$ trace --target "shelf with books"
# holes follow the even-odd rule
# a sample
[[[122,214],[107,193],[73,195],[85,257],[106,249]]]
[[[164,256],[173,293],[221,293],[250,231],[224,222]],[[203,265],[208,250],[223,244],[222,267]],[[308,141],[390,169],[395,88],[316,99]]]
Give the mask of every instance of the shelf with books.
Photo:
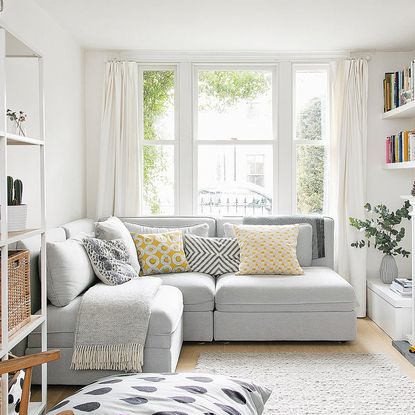
[[[386,164],[400,164],[415,161],[415,131],[404,130],[396,134],[386,137],[385,144],[385,160]],[[410,165],[407,165],[400,168],[410,168]]]
[[[415,97],[414,89],[415,85],[415,60],[412,60],[409,65],[405,66],[402,70],[386,73],[383,81],[384,109],[385,114],[412,103]],[[402,112],[396,111],[395,114],[402,114]]]
[[[390,119],[411,118],[415,118],[415,101],[411,101],[401,106],[383,113],[382,119]]]

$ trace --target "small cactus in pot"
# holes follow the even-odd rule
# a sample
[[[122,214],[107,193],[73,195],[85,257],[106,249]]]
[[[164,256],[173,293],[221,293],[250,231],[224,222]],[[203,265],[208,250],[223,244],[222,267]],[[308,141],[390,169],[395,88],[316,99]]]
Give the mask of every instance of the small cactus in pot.
[[[11,176],[7,176],[7,202],[8,206],[11,206],[13,203],[13,185],[14,181],[12,177]]]
[[[16,179],[14,182],[14,196],[13,205],[22,205],[23,185],[22,181],[20,179]]]
[[[7,193],[8,215],[8,231],[20,231],[26,229],[27,211],[27,205],[22,204],[23,196],[23,182],[19,179],[14,180],[11,176],[7,176]]]
[[[23,184],[21,180],[19,179],[14,180],[11,176],[7,176],[7,194],[8,206],[18,206],[22,205],[23,188]]]

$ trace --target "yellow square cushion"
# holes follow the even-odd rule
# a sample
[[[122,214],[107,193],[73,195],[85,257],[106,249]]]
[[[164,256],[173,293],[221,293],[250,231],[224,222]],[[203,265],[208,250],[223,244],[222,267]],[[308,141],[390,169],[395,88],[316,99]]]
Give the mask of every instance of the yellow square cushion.
[[[170,273],[190,271],[190,267],[186,259],[183,244],[183,237],[181,231],[174,231],[170,232],[153,234],[144,234],[132,233],[133,240],[137,250],[140,265],[143,275],[148,275]]]
[[[299,275],[304,273],[298,261],[296,251],[297,241],[299,230],[299,225],[284,225],[280,226],[276,225],[234,225],[235,234],[240,248],[240,263],[238,275],[250,274],[265,275]]]

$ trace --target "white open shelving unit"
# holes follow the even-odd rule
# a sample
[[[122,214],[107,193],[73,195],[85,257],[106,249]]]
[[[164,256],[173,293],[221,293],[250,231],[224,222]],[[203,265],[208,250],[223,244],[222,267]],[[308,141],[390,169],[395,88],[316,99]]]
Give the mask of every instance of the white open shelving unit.
[[[415,119],[415,100],[404,105],[384,113],[382,119],[386,120],[395,119]],[[411,215],[412,237],[412,270],[411,272],[413,281],[415,281],[415,198],[410,195],[401,196],[401,198],[410,202],[412,208]],[[411,333],[408,333],[407,338],[408,342],[412,345],[415,345],[415,285],[413,285],[412,298],[411,300],[412,304],[412,312]],[[385,169],[415,169],[415,161],[407,161],[409,162],[389,163],[385,164]]]
[[[386,120],[415,118],[415,100],[396,108],[391,110],[383,113],[382,119]],[[408,162],[385,163],[384,168],[388,170],[405,169],[415,169],[415,161],[406,161]]]
[[[46,311],[47,307],[46,274],[46,239],[45,235],[46,223],[45,174],[44,102],[43,89],[43,65],[41,55],[11,34],[5,29],[0,27],[0,201],[1,209],[0,232],[1,267],[1,329],[2,339],[0,347],[0,358],[4,360],[8,359],[9,352],[29,335],[32,331],[41,326],[41,351],[47,351]],[[41,309],[39,313],[31,316],[30,321],[11,336],[8,335],[8,251],[17,241],[38,235],[41,239],[40,267],[41,289]],[[8,150],[10,146],[28,146],[37,146],[39,150],[40,182],[40,227],[36,229],[29,229],[19,232],[8,232],[7,205],[7,174]],[[6,63],[8,58],[21,58],[32,58],[38,60],[39,80],[39,118],[40,132],[39,137],[33,138],[8,133],[6,113],[7,105],[7,92]],[[46,409],[47,397],[47,378],[46,363],[42,368],[42,402],[32,402],[29,407],[29,415],[35,415],[43,413]],[[7,375],[3,375],[1,385],[1,403],[0,414],[8,414],[7,384]]]

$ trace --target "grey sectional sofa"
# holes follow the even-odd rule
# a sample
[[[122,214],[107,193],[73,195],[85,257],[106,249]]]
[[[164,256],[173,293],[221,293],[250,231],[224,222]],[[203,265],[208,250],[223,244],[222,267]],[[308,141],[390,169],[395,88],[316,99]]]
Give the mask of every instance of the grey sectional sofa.
[[[325,217],[325,258],[311,260],[311,236],[299,241],[297,251],[301,259],[305,274],[301,276],[236,276],[232,274],[222,275],[216,279],[210,275],[196,272],[161,275],[163,284],[154,302],[144,354],[144,371],[151,372],[175,371],[183,341],[276,341],[280,340],[303,341],[317,340],[336,341],[348,341],[356,338],[355,294],[351,285],[333,271],[333,244],[334,224],[332,219]],[[74,371],[70,369],[77,311],[81,301],[81,295],[65,307],[48,306],[48,347],[62,349],[62,360],[48,365],[49,384],[86,384],[111,373],[100,371]],[[181,227],[204,223],[209,226],[209,236],[224,236],[224,223],[242,223],[242,217],[215,218],[205,217],[143,217],[139,218],[120,218],[127,222],[156,227]],[[94,231],[94,221],[87,219],[82,219],[48,231],[48,238],[52,241],[64,240],[80,233]],[[37,305],[37,257],[39,249],[39,240],[29,239],[22,242],[19,247],[32,250],[32,284],[35,288],[33,302]],[[29,336],[26,353],[34,353],[40,350],[40,333],[36,332]],[[34,382],[39,381],[39,374],[34,373]]]

